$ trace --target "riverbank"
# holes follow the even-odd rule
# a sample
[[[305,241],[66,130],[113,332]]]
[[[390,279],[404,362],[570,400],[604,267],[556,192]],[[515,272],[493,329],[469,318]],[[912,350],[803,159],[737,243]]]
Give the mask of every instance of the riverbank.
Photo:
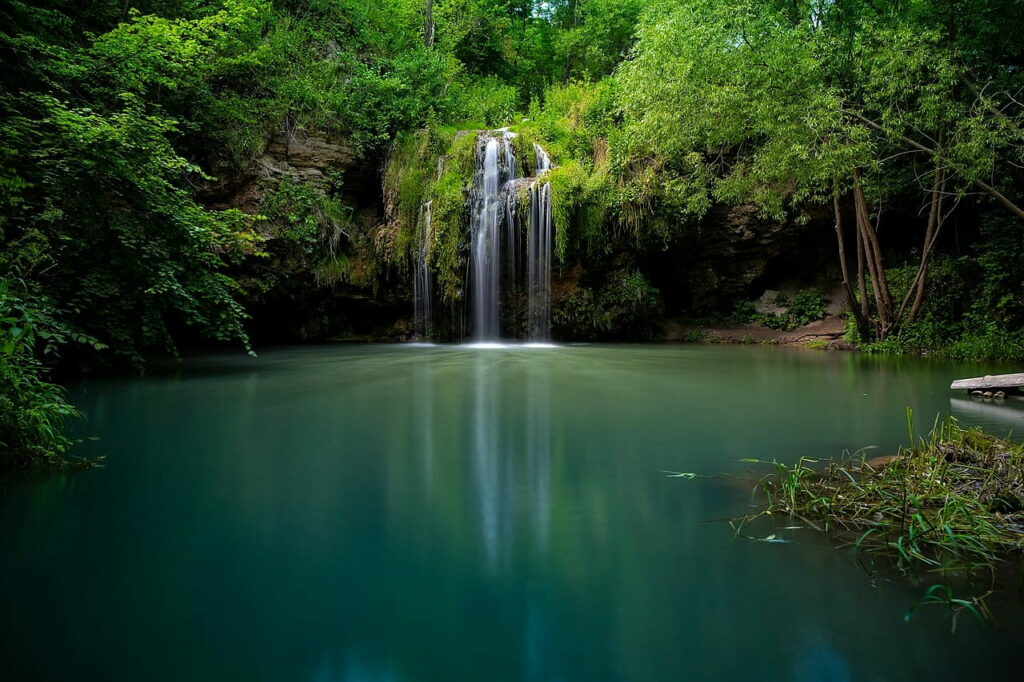
[[[844,340],[846,326],[845,321],[840,315],[831,315],[790,331],[773,329],[758,323],[739,325],[702,325],[671,320],[665,324],[663,340],[669,342],[683,342],[798,346],[824,349],[855,350],[856,346]]]

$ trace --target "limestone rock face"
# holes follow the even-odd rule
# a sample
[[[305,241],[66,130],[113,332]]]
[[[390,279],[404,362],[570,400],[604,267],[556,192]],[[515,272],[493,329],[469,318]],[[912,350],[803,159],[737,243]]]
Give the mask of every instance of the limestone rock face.
[[[764,275],[769,261],[779,255],[794,230],[794,225],[765,219],[759,215],[755,206],[718,206],[709,217],[710,229],[705,230],[700,243],[701,261],[704,267],[698,269],[698,276],[690,278],[695,298],[714,293],[718,296],[739,294]]]
[[[376,167],[364,173],[366,164],[347,140],[331,138],[317,131],[287,131],[282,129],[274,133],[267,142],[262,154],[253,160],[241,173],[224,174],[219,181],[207,188],[204,198],[209,206],[215,209],[236,208],[248,213],[257,213],[259,204],[266,192],[273,189],[285,176],[298,183],[326,183],[326,172],[334,170],[343,172],[353,190],[353,196],[363,191],[364,176],[368,175],[373,189],[376,189]]]
[[[289,175],[301,180],[316,181],[323,178],[324,172],[330,169],[344,170],[352,167],[357,160],[357,153],[346,141],[329,139],[321,136],[279,131],[268,141],[264,153],[254,161],[254,166],[268,176],[280,176]]]
[[[279,218],[256,221],[255,226],[263,240],[259,245],[260,255],[232,265],[231,274],[241,286],[241,299],[252,317],[248,328],[253,340],[271,344],[342,339],[392,339],[400,337],[399,323],[411,314],[411,302],[400,277],[371,286],[371,276],[364,273],[371,267],[372,253],[382,251],[389,238],[395,240],[384,222],[379,156],[361,154],[348,139],[314,130],[287,130],[284,126],[267,139],[262,152],[240,170],[220,173],[220,179],[206,188],[201,198],[208,207],[219,210],[233,208],[254,215],[266,213],[265,199],[286,180],[295,185],[318,188],[350,211],[344,222],[318,215],[318,219],[332,221],[332,231],[315,235],[316,244],[294,240],[294,224]],[[344,254],[339,265],[334,254]]]
[[[755,308],[758,313],[767,314],[782,315],[789,309],[776,303],[783,292],[773,289],[767,289],[760,297],[756,303]]]
[[[700,309],[705,302],[710,305],[739,296],[749,296],[762,285],[769,286],[811,271],[818,272],[832,262],[831,243],[834,239],[831,230],[825,230],[820,216],[811,216],[811,220],[802,224],[792,220],[778,221],[766,218],[759,213],[756,207],[748,205],[733,206],[719,205],[704,219],[699,235],[687,249],[690,263],[686,279],[694,307]]]

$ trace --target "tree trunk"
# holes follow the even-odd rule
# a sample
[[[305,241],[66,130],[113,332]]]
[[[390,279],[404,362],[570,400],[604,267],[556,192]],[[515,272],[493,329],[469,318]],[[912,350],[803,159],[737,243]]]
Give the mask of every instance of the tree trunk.
[[[857,280],[861,314],[863,318],[867,321],[869,314],[869,302],[867,296],[863,242],[855,219],[855,239],[857,247]]]
[[[908,325],[914,322],[920,310],[923,300],[926,285],[929,260],[944,221],[942,213],[942,205],[944,197],[945,175],[944,170],[941,166],[937,166],[931,197],[931,203],[929,215],[919,267],[914,280],[900,309],[900,318],[911,295],[914,297],[912,306],[904,324]]]
[[[879,320],[879,337],[884,339],[892,327],[892,308],[891,295],[888,287],[878,239],[868,215],[867,205],[860,182],[859,171],[855,171],[854,193],[855,209],[859,231],[863,239],[865,255],[872,284]]]
[[[857,224],[858,228],[857,233],[866,266],[866,278],[870,278],[872,283],[872,291],[875,303],[875,319],[871,320],[876,336],[881,338],[887,325],[884,304],[880,297],[877,284],[877,273],[874,260],[871,256],[870,246],[858,216]],[[855,208],[859,213],[859,208]]]
[[[424,44],[428,49],[433,47],[434,41],[434,35],[435,29],[432,12],[433,10],[433,0],[426,0],[425,4],[424,27]]]
[[[846,294],[850,311],[854,316],[858,330],[862,333],[866,330],[866,320],[863,315],[850,281],[846,253],[841,211],[839,198],[836,194],[833,199],[833,204],[835,219],[835,226],[840,264],[844,290]]]

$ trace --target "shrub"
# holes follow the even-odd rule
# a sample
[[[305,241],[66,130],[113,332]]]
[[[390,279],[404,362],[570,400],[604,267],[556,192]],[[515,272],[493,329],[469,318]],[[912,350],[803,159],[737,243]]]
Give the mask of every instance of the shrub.
[[[511,123],[518,109],[520,97],[517,87],[503,83],[493,76],[463,83],[459,92],[467,122],[485,127],[493,127],[507,125]]]
[[[639,271],[627,268],[612,272],[606,279],[604,284],[594,288],[585,288],[554,306],[552,313],[552,321],[558,338],[602,340],[649,339],[654,337],[661,317],[661,301],[660,294]]]
[[[787,309],[783,314],[766,313],[758,315],[755,319],[768,328],[785,331],[790,331],[824,318],[826,310],[826,304],[824,296],[818,291],[806,291],[796,294],[791,300],[787,295],[780,293],[775,300],[776,305]]]
[[[684,339],[686,343],[692,343],[701,344],[707,342],[707,331],[703,329],[694,329],[687,333]]]
[[[52,355],[58,346],[70,342],[87,343],[101,350],[102,344],[57,322],[50,302],[46,299],[26,295],[16,278],[0,280],[0,468],[38,464],[60,465],[73,442],[65,433],[66,422],[81,415],[66,399],[65,389],[47,380],[47,371],[35,354]]]
[[[1024,248],[1017,239],[1008,238],[1002,220],[985,221],[982,226],[983,238],[972,255],[959,257],[941,256],[934,258],[929,268],[928,281],[921,311],[916,321],[883,341],[862,344],[862,349],[870,353],[931,355],[957,360],[1011,361],[1024,359],[1024,305],[1018,291],[1024,276]],[[896,298],[901,298],[912,280],[917,265],[910,265],[887,269]]]

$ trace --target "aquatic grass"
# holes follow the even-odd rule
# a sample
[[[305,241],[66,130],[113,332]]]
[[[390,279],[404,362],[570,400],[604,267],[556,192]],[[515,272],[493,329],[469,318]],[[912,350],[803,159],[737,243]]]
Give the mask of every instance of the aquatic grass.
[[[977,597],[969,600],[955,597],[950,584],[933,584],[927,589],[924,597],[912,605],[904,614],[904,620],[909,621],[913,613],[924,606],[937,605],[948,611],[951,617],[951,632],[955,633],[958,617],[961,612],[966,612],[974,616],[979,622],[984,623],[990,616],[982,600]]]
[[[891,565],[901,574],[938,573],[946,590],[955,579],[976,586],[983,578],[993,585],[998,566],[1011,559],[1019,559],[1024,548],[1024,447],[963,426],[953,418],[936,422],[929,434],[892,456],[869,459],[864,450],[844,460],[801,457],[794,465],[772,461],[746,460],[770,465],[774,470],[758,481],[755,491],[765,496],[762,510],[738,519],[737,534],[746,523],[765,515],[789,515],[863,554]],[[919,605],[942,603],[955,612],[968,607],[984,614],[983,596],[963,601],[932,588]],[[908,427],[914,432],[908,411]]]

